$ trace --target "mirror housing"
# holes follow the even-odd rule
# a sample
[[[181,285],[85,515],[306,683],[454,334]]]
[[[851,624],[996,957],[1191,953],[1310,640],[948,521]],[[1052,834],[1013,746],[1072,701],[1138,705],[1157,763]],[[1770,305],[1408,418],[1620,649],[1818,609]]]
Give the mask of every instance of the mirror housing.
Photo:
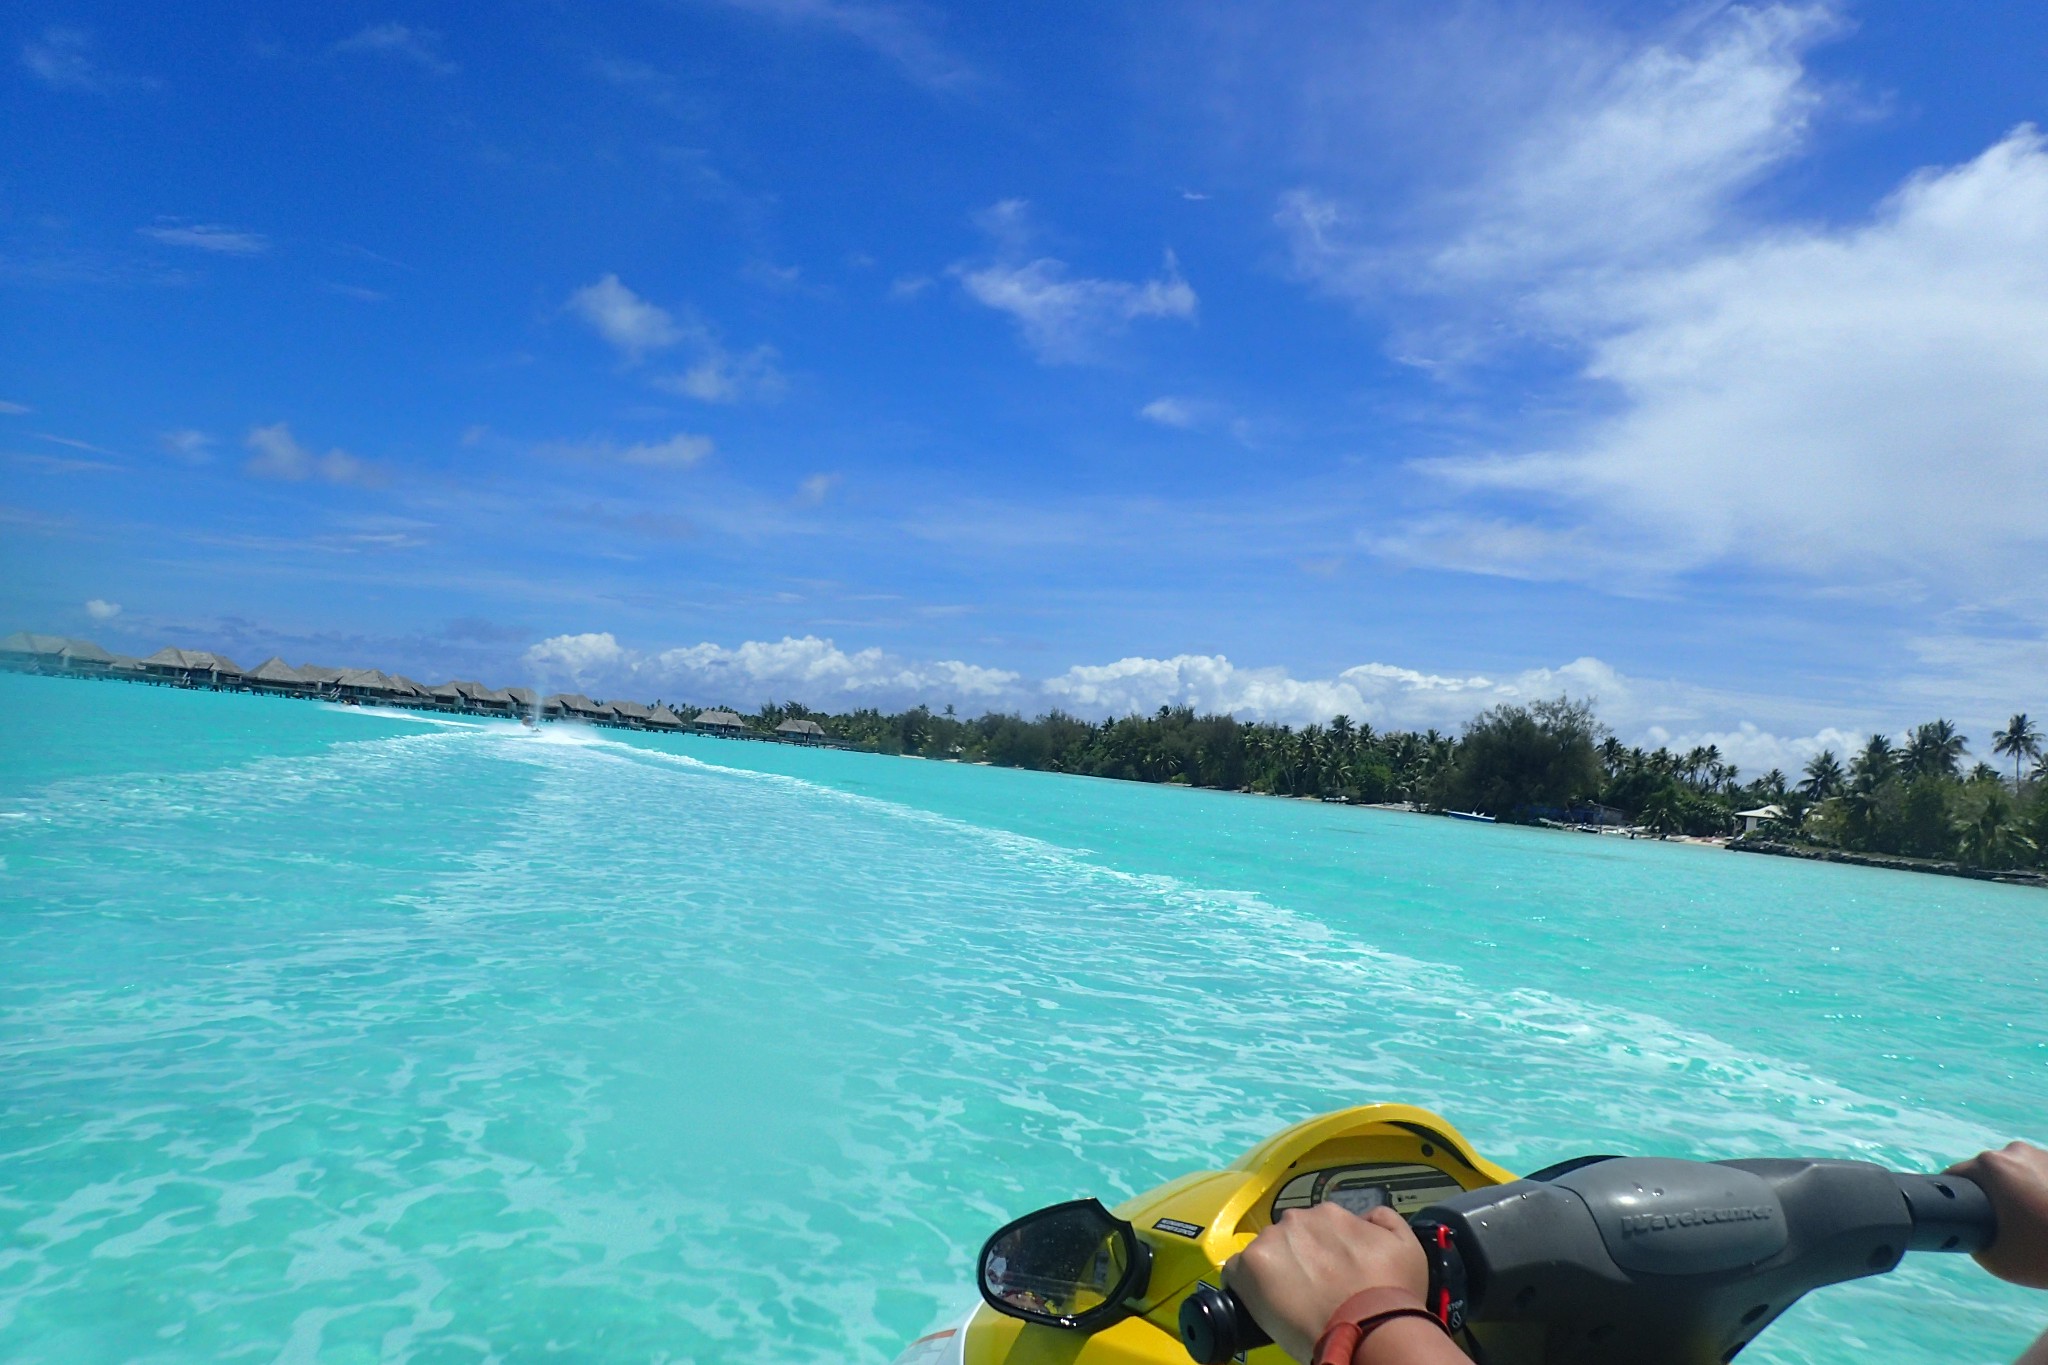
[[[985,1302],[998,1312],[1028,1322],[1064,1330],[1094,1332],[1132,1315],[1131,1301],[1143,1295],[1150,1281],[1151,1249],[1129,1222],[1114,1217],[1097,1199],[1087,1198],[1039,1209],[1002,1227],[985,1242],[978,1261],[977,1285]]]

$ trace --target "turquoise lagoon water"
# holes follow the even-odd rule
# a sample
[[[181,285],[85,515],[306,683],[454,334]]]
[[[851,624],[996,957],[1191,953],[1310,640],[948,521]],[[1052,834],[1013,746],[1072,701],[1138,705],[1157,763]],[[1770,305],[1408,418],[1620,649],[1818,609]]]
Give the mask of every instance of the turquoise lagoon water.
[[[275,700],[0,675],[0,1358],[12,1361],[887,1361],[906,1340],[966,1304],[971,1250],[995,1224],[1032,1206],[1092,1191],[1113,1199],[1236,1154],[1287,1121],[1372,1098],[1431,1105],[1511,1168],[1596,1149],[1684,1155],[1839,1154],[1928,1169],[2008,1136],[2048,1133],[2048,897],[2035,891],[1272,800],[724,741],[430,722]],[[2008,1360],[2048,1316],[2048,1301],[1999,1286],[1959,1258],[1815,1295],[1744,1358],[1780,1362]]]

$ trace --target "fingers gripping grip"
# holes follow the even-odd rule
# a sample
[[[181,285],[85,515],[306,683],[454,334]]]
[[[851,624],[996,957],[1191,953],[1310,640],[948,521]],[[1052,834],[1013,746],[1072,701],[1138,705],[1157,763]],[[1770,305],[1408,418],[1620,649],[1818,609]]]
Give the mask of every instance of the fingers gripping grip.
[[[1180,1337],[1191,1358],[1200,1365],[1220,1365],[1272,1341],[1231,1289],[1202,1283],[1183,1301],[1179,1316]],[[1447,1226],[1425,1218],[1411,1224],[1429,1262],[1429,1281],[1424,1306],[1451,1332],[1463,1327],[1467,1303],[1467,1282],[1464,1264]]]

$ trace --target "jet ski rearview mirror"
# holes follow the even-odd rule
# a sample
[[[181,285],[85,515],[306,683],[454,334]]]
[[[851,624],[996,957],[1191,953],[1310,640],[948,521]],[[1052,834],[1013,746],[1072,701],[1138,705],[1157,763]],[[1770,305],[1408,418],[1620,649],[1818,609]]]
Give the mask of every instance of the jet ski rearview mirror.
[[[1034,1324],[1092,1333],[1133,1313],[1131,1301],[1143,1295],[1149,1280],[1151,1251],[1129,1222],[1115,1218],[1099,1201],[1089,1198],[1051,1206],[1026,1215],[999,1229],[984,1245],[979,1260],[979,1286],[983,1299],[998,1312]]]

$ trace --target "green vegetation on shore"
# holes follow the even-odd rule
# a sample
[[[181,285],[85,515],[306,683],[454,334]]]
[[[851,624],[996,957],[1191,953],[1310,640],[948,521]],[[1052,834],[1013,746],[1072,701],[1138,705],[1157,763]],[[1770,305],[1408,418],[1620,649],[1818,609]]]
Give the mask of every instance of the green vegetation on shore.
[[[922,707],[892,715],[871,709],[827,715],[793,703],[765,706],[748,721],[764,732],[790,717],[817,720],[827,735],[858,749],[1122,779],[1365,803],[1406,803],[1425,809],[1477,810],[1509,822],[1629,823],[1658,833],[1719,836],[1738,833],[1738,812],[1776,806],[1762,833],[1778,841],[1857,853],[1890,854],[1992,869],[2048,867],[2048,764],[2041,763],[2043,740],[2023,714],[1994,735],[1993,753],[2013,764],[2010,775],[1981,762],[1966,770],[1967,740],[1945,719],[1922,724],[1901,746],[1877,735],[1845,765],[1831,750],[1817,755],[1796,781],[1776,769],[1749,780],[1712,745],[1681,752],[1626,747],[1606,731],[1588,702],[1559,698],[1524,706],[1498,705],[1467,722],[1462,734],[1377,730],[1343,716],[1297,729],[1165,706],[1153,714],[1093,723],[1058,711],[1032,719],[999,713],[968,719]]]

